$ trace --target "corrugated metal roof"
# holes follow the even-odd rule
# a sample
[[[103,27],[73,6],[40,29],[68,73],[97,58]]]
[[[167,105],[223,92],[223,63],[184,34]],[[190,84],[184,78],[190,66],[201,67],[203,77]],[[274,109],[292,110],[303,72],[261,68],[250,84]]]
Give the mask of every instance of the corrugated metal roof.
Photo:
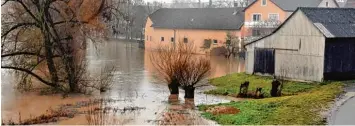
[[[315,24],[319,24],[317,25],[316,25],[319,30],[323,32],[323,34],[327,37],[355,37],[355,8],[300,8],[300,9],[308,18],[311,21]],[[331,34],[333,35],[329,36],[327,36]]]
[[[167,28],[172,29],[176,28],[181,29],[201,29],[224,30],[239,30],[244,22],[244,12],[241,11],[245,8],[163,8],[158,10],[149,16],[153,23],[152,27],[161,28]]]

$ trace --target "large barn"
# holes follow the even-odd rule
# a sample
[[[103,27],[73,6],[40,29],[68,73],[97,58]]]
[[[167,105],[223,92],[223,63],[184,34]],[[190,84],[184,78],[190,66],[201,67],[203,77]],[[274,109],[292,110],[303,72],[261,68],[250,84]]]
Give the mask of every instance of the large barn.
[[[263,37],[259,39],[246,44],[245,46],[247,50],[246,57],[246,72],[250,74],[258,73],[279,76],[283,76],[290,79],[312,81],[334,80],[353,79],[355,78],[355,8],[298,8],[285,22],[269,35]]]

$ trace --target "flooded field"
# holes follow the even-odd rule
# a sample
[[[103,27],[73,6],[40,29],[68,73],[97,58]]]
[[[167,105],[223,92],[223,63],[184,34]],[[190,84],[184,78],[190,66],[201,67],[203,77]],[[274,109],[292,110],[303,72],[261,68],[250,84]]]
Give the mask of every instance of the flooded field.
[[[54,122],[47,122],[50,124],[93,124],[89,122],[88,111],[92,109],[105,111],[104,115],[100,116],[100,118],[104,124],[214,124],[214,122],[203,119],[196,109],[190,109],[187,104],[194,106],[200,104],[211,104],[231,101],[231,99],[225,97],[221,97],[203,94],[203,91],[214,88],[210,86],[205,86],[197,89],[194,101],[184,102],[183,93],[181,89],[179,102],[173,103],[168,102],[169,91],[167,85],[157,80],[152,76],[154,69],[150,62],[149,56],[150,52],[144,50],[139,48],[137,43],[119,41],[117,40],[112,40],[95,46],[89,43],[86,57],[89,62],[88,66],[91,73],[99,72],[105,67],[116,67],[117,71],[114,74],[114,81],[111,89],[104,93],[94,93],[91,95],[70,95],[65,98],[61,94],[53,95],[41,95],[37,92],[29,92],[23,93],[19,92],[14,88],[16,83],[16,77],[11,74],[7,71],[2,70],[2,95],[1,93],[2,101],[2,117],[4,121],[9,120],[17,121],[20,117],[23,120],[35,117],[48,112],[52,109],[61,109],[75,113],[68,118],[60,118]],[[223,57],[212,56],[210,57],[212,68],[210,78],[221,76],[232,73],[244,71],[244,61],[236,59],[228,60]],[[96,103],[91,105],[90,103]]]

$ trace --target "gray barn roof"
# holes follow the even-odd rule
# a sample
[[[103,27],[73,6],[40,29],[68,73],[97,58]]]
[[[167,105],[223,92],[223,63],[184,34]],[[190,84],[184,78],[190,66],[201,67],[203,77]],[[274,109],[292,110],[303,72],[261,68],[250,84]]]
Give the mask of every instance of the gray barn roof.
[[[307,16],[309,20],[313,22],[313,23],[325,36],[329,38],[336,37],[355,37],[355,8],[300,8],[303,13]]]
[[[183,8],[185,9],[179,8],[163,8],[158,10],[149,16],[153,23],[152,27],[158,28],[162,28],[175,29],[173,28],[182,29],[200,29],[221,30],[239,30],[243,24],[244,20],[244,12],[242,12],[243,8]]]
[[[301,11],[302,11],[307,17],[314,25],[314,26],[322,32],[325,37],[330,38],[355,38],[355,8],[317,8],[301,7],[297,9]],[[295,13],[295,11],[289,18],[270,34],[257,39],[245,44],[245,46],[256,42],[269,36],[270,36],[275,33],[287,23]]]

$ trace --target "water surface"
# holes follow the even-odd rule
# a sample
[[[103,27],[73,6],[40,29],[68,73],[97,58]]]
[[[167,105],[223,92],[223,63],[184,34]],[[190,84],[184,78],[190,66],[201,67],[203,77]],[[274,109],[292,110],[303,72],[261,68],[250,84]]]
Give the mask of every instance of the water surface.
[[[157,120],[167,120],[165,116],[178,111],[178,116],[182,116],[179,121],[174,120],[174,123],[162,123],[165,124],[211,124],[215,123],[201,118],[196,110],[187,109],[182,106],[184,103],[183,94],[183,90],[180,91],[180,100],[178,103],[170,104],[168,102],[169,91],[167,87],[163,82],[159,81],[152,76],[154,73],[154,68],[151,63],[149,56],[151,53],[142,49],[138,48],[138,43],[126,42],[118,40],[111,40],[94,46],[90,43],[87,50],[87,56],[89,71],[93,73],[99,73],[106,67],[116,67],[112,89],[104,93],[95,93],[91,96],[83,95],[74,95],[64,98],[60,95],[38,95],[38,93],[32,92],[21,93],[14,89],[17,79],[6,71],[2,70],[2,118],[5,120],[11,119],[15,121],[19,118],[19,112],[22,119],[33,117],[45,113],[49,108],[53,108],[65,104],[76,104],[82,101],[88,101],[89,99],[100,98],[119,100],[118,102],[113,102],[105,105],[111,108],[140,107],[143,109],[135,111],[122,113],[115,113],[110,115],[111,120],[115,120],[113,124],[159,124]],[[208,57],[211,61],[211,65],[212,69],[209,78],[217,77],[236,72],[244,72],[244,64],[243,60],[234,59],[228,60],[223,57],[216,56]],[[206,86],[197,89],[194,102],[195,105],[202,104],[211,104],[231,101],[227,98],[203,94],[203,91],[214,88],[210,86]],[[61,120],[53,124],[88,124],[84,114],[79,114],[73,118]]]

